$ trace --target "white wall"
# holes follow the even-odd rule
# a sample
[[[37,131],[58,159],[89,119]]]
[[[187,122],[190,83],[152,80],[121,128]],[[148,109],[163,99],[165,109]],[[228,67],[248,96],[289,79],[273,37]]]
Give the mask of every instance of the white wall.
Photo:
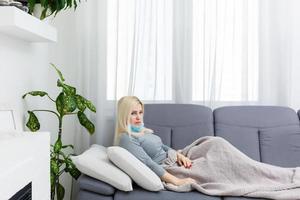
[[[50,67],[49,62],[56,64],[65,76],[66,82],[77,87],[77,72],[76,49],[73,44],[74,38],[70,37],[70,33],[74,32],[74,23],[68,18],[74,13],[72,11],[65,12],[63,16],[58,15],[57,18],[49,23],[54,25],[58,30],[58,43],[32,43],[26,42],[4,35],[0,35],[0,108],[11,108],[15,109],[20,113],[17,117],[21,118],[25,129],[25,121],[24,117],[26,113],[27,109],[33,109],[44,108],[55,109],[55,105],[45,97],[44,98],[28,96],[25,101],[20,97],[26,92],[34,90],[42,90],[48,92],[52,98],[55,98],[60,90],[56,86],[57,75],[54,69]],[[56,117],[53,114],[43,113],[38,114],[41,125],[41,130],[46,130],[51,132],[51,141],[54,142],[56,138],[58,125]],[[63,135],[62,139],[64,144],[74,144],[74,134],[76,130],[75,120],[75,116],[66,117],[63,126]],[[64,185],[66,190],[65,199],[70,199],[71,187],[71,179],[69,175],[64,175],[61,183]]]
[[[35,88],[33,87],[45,88],[47,84],[44,77],[48,70],[47,64],[48,60],[47,52],[47,44],[34,44],[21,41],[2,35],[0,35],[0,102],[1,107],[12,107],[18,109],[19,111],[23,111],[23,102],[21,98],[22,94],[26,91]]]

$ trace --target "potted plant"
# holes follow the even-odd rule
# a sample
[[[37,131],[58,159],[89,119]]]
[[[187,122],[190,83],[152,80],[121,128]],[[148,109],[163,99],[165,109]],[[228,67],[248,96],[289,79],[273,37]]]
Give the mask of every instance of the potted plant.
[[[82,0],[28,0],[29,13],[31,14],[34,12],[35,6],[36,4],[40,4],[42,9],[41,14],[38,18],[43,19],[50,16],[54,14],[54,18],[56,15],[56,14],[62,10],[64,10],[70,8],[74,8],[74,10],[76,10],[78,3]]]
[[[61,88],[61,91],[55,99],[50,97],[47,92],[41,91],[32,91],[27,93],[22,96],[23,99],[28,95],[34,96],[47,97],[56,105],[56,111],[45,109],[39,110],[32,110],[28,111],[29,117],[26,125],[30,130],[34,132],[40,129],[40,124],[35,112],[49,112],[54,114],[58,119],[58,130],[57,139],[54,145],[51,145],[50,159],[51,183],[51,199],[54,200],[55,196],[57,200],[62,200],[64,197],[65,191],[64,187],[60,183],[60,176],[65,172],[70,174],[73,178],[77,179],[81,174],[72,161],[70,156],[74,154],[66,154],[63,149],[69,148],[73,149],[73,145],[63,145],[61,140],[63,120],[65,116],[73,115],[77,115],[79,121],[81,125],[87,129],[90,134],[93,134],[95,130],[94,124],[89,120],[85,114],[85,111],[88,109],[93,112],[96,112],[96,109],[92,102],[77,93],[75,87],[68,85],[64,82],[65,80],[61,72],[55,65],[51,64],[58,74],[59,78],[57,81],[57,87]]]

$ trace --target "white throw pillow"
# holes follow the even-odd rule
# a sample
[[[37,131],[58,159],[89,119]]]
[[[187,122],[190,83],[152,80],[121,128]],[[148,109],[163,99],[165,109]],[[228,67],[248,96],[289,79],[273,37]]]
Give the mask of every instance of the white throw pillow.
[[[100,180],[109,184],[120,190],[125,191],[132,191],[132,182],[129,176],[118,168],[112,163],[109,160],[107,154],[106,147],[100,145],[94,144],[87,150],[80,155],[70,157],[78,169],[83,173],[96,179]]]
[[[123,148],[118,146],[107,147],[107,154],[110,160],[117,166],[129,175],[138,185],[147,190],[152,191],[158,191],[163,189],[164,188],[162,183],[160,179],[152,170],[139,160],[133,155],[130,152]]]

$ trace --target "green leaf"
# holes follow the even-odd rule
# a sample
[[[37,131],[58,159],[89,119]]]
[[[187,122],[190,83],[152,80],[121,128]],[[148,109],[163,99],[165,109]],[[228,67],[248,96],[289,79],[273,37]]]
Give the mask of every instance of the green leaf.
[[[65,0],[58,0],[58,4],[59,10],[63,9],[64,8],[66,3]]]
[[[62,147],[63,149],[68,147],[72,147],[70,148],[74,149],[74,146],[72,145],[63,145]]]
[[[63,200],[65,194],[65,190],[63,186],[59,183],[56,185],[57,199],[58,200]]]
[[[59,173],[59,167],[55,160],[53,159],[52,158],[50,162],[51,168],[51,173],[55,174],[53,175],[58,175]]]
[[[47,8],[44,8],[42,11],[40,18],[42,20],[46,18],[47,17],[46,14],[48,10]]]
[[[73,112],[76,108],[77,106],[76,101],[74,96],[65,96],[64,99],[64,112]]]
[[[46,95],[48,95],[48,93],[43,91],[33,91],[29,92],[23,95],[22,98],[24,99],[27,95],[38,96],[42,97]]]
[[[76,108],[77,107],[75,97],[73,96],[66,96],[62,91],[58,97],[57,96],[56,102],[56,106],[57,110],[62,116],[66,114],[67,113],[73,112]]]
[[[75,165],[70,158],[68,158],[65,160],[66,166],[66,167],[65,171],[69,173],[73,178],[77,180],[80,177],[81,173],[76,167]]]
[[[77,180],[81,175],[81,172],[75,167],[70,169],[69,169],[68,173],[69,171],[69,173],[73,178]]]
[[[54,18],[61,10],[64,10],[68,8],[74,8],[75,11],[77,7],[77,2],[81,2],[80,0],[76,1],[78,0],[28,0],[29,13],[32,14],[34,9],[34,5],[40,2],[43,10],[41,15],[40,18],[40,19],[44,19],[44,18],[54,14]]]
[[[86,128],[90,134],[93,134],[95,130],[94,124],[89,120],[83,112],[79,111],[78,112],[77,114],[80,124]]]
[[[65,80],[60,70],[52,63],[49,64],[56,70],[56,71],[60,78],[60,80],[64,82]]]
[[[49,4],[50,11],[51,9],[51,14],[53,14],[57,9],[57,1],[55,1]]]
[[[60,138],[59,137],[55,143],[54,147],[53,148],[55,153],[59,153],[62,148],[62,142]]]
[[[41,7],[42,11],[40,16],[38,17],[42,20],[47,17],[48,9],[48,0],[36,0],[38,1],[36,2],[41,4]]]
[[[76,10],[77,6],[77,1],[75,0],[73,1],[74,5],[74,10]]]
[[[36,3],[36,0],[28,0],[28,3],[29,13],[33,13],[34,7]]]
[[[78,109],[83,112],[86,108],[87,106],[92,112],[96,112],[96,108],[91,101],[88,100],[80,95],[76,95],[75,97]]]
[[[63,156],[64,159],[68,158],[67,157],[62,150],[61,152],[60,150],[59,155]],[[64,160],[63,161],[64,163]]]
[[[96,112],[96,108],[91,101],[87,100],[86,102],[86,106],[93,112]]]
[[[72,6],[72,0],[67,0],[67,7],[71,8]]]
[[[65,93],[61,92],[56,99],[56,107],[57,111],[61,114],[59,115],[64,115],[64,94]]]
[[[53,190],[54,192],[55,186],[55,174],[53,173],[52,172],[50,176],[51,190],[51,194],[52,192]]]
[[[29,115],[29,118],[27,123],[26,124],[27,127],[33,132],[34,132],[40,129],[40,124],[38,119],[34,113],[30,111],[28,111]]]
[[[83,97],[79,95],[75,95],[75,98],[78,109],[83,112],[86,108],[86,102],[85,104],[86,100],[84,97]]]
[[[71,86],[64,83],[58,79],[57,84],[58,87],[62,87],[63,88],[63,92],[67,95],[75,95],[76,93],[76,88]]]

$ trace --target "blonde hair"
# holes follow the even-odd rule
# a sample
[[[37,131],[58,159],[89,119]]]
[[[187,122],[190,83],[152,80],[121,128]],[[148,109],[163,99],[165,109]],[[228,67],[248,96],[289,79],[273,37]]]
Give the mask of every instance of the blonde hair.
[[[132,133],[130,132],[129,132],[128,128],[130,116],[132,109],[135,105],[139,104],[142,106],[142,110],[144,113],[144,104],[135,96],[124,96],[118,101],[117,110],[117,116],[115,129],[114,144],[115,145],[117,145],[119,141],[119,138],[122,133],[126,133],[130,135]]]

